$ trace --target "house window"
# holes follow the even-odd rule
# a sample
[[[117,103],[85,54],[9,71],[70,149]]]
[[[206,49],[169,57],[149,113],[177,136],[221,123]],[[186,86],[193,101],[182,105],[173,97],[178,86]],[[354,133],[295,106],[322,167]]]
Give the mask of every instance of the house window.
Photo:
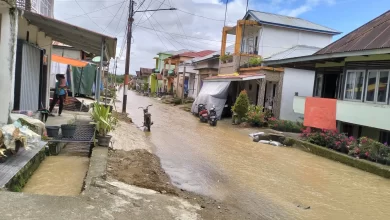
[[[317,74],[315,81],[315,87],[314,96],[317,97],[321,97],[322,93],[323,83],[323,74]]]
[[[346,76],[345,90],[344,95],[344,99],[349,100],[351,100],[362,101],[363,87],[364,78],[365,74],[365,71],[361,70],[355,70],[351,71],[347,71]]]
[[[386,103],[388,98],[388,94],[389,80],[390,79],[389,75],[390,71],[388,70],[369,70],[368,73],[368,77],[365,91],[366,93],[366,97],[365,101],[367,102],[382,103]]]

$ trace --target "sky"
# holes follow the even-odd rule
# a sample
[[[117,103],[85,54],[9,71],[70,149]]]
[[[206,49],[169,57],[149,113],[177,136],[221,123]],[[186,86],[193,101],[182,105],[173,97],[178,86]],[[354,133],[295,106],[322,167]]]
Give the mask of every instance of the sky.
[[[136,0],[135,10],[141,11],[149,9],[178,8],[174,11],[142,12],[136,12],[134,17],[131,50],[130,75],[141,67],[148,68],[155,68],[155,58],[158,52],[185,49],[196,51],[205,50],[220,50],[221,33],[225,16],[226,0]],[[332,40],[336,40],[390,9],[390,0],[262,0],[249,0],[248,9],[302,18],[307,20],[343,32],[336,36]],[[54,0],[54,17],[60,20],[100,33],[117,38],[117,49],[118,65],[117,74],[124,74],[125,66],[125,37],[129,0]],[[226,24],[233,26],[238,19],[242,19],[246,12],[247,0],[228,0]],[[227,44],[232,44],[234,39],[229,37]],[[109,68],[113,69],[113,61]]]

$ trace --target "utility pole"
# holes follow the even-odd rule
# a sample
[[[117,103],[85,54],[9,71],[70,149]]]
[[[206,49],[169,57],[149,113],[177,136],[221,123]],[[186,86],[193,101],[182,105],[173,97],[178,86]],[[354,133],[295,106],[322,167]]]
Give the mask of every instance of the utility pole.
[[[132,32],[132,27],[134,11],[133,12],[134,1],[132,0],[130,0],[129,7],[129,12],[127,34],[127,46],[126,55],[125,72],[124,79],[123,94],[123,98],[122,103],[123,101],[122,109],[122,113],[126,113],[127,97],[128,88],[129,78],[130,57],[131,44]]]
[[[186,67],[184,63],[183,77],[182,84],[182,88],[181,101],[183,105],[184,102],[184,85],[185,81]]]
[[[127,40],[126,59],[125,70],[123,92],[123,98],[122,113],[126,113],[127,98],[128,86],[129,82],[130,52],[131,48],[132,30],[132,26],[134,19],[133,20],[134,14],[134,5],[136,3],[132,0],[130,0],[129,7],[128,25],[127,30]],[[148,12],[153,11],[174,10],[178,10],[175,8],[168,8],[164,9],[154,9],[150,10],[136,11],[137,12]]]

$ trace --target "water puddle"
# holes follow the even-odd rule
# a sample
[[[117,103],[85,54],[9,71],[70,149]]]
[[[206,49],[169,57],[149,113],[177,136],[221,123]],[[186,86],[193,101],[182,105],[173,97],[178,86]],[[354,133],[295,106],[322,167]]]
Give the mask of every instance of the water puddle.
[[[36,170],[23,189],[23,193],[40,194],[48,195],[65,196],[75,196],[79,195],[82,189],[85,176],[87,172],[89,165],[89,157],[69,156],[49,156],[42,162],[37,170]]]

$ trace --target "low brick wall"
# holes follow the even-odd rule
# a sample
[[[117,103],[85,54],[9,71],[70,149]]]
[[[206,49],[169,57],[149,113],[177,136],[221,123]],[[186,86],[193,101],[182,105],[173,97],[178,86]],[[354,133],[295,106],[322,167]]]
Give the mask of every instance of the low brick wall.
[[[290,139],[293,147],[300,149],[304,151],[312,153],[316,155],[320,156],[339,162],[359,169],[365,171],[381,176],[385,178],[390,178],[390,167],[379,164],[365,160],[352,157],[327,148],[323,147],[300,140],[294,139]]]

